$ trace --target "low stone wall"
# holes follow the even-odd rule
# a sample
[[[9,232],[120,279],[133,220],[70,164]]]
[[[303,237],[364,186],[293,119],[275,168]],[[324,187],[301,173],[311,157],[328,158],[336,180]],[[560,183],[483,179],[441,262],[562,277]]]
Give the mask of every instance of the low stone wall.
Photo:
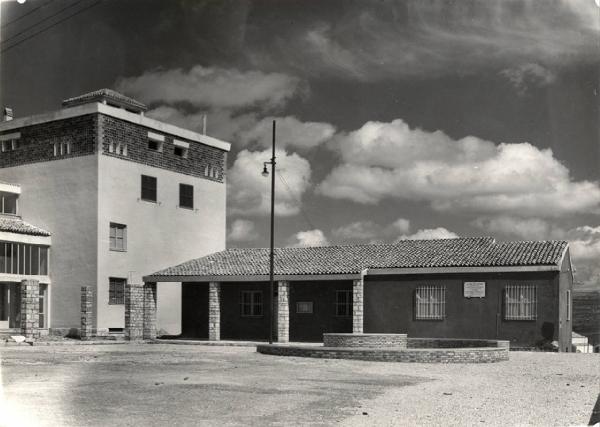
[[[407,347],[410,348],[429,349],[444,348],[450,348],[454,349],[459,348],[474,348],[491,347],[510,348],[510,342],[506,340],[492,340],[470,339],[436,338],[408,338]]]
[[[415,349],[371,348],[348,348],[297,346],[270,344],[257,345],[257,352],[270,355],[304,357],[374,361],[391,362],[436,363],[489,363],[509,360],[509,347],[458,348],[454,349]]]
[[[407,348],[407,334],[374,334],[337,333],[323,333],[323,343],[324,347],[364,348]]]

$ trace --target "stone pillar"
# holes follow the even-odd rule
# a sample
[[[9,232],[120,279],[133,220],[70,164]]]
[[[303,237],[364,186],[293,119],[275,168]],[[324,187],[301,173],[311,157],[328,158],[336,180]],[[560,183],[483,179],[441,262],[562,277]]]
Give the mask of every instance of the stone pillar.
[[[364,283],[362,279],[358,279],[353,281],[353,333],[358,334],[362,334],[364,330],[363,327],[364,300]]]
[[[278,281],[277,320],[277,341],[283,343],[289,342],[289,297],[290,283],[285,281]]]
[[[125,338],[128,340],[142,340],[144,336],[144,286],[141,284],[126,283],[125,288]]]
[[[210,282],[209,285],[209,341],[220,341],[220,306],[221,286],[219,282]]]
[[[81,286],[81,314],[80,337],[83,340],[87,340],[93,337],[93,291],[92,287],[88,286]]]
[[[22,333],[26,338],[33,339],[40,337],[39,324],[39,282],[36,280],[22,280],[20,292],[21,304],[21,329]]]
[[[152,340],[156,339],[157,334],[156,319],[157,290],[156,283],[150,282],[145,284],[143,288],[144,298],[144,311],[143,334],[144,339]]]

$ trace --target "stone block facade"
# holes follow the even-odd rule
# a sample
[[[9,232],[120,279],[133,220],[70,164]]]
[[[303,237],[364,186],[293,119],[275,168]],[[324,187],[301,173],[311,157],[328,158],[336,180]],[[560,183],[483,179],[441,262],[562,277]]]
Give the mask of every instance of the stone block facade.
[[[125,338],[130,341],[156,339],[156,283],[138,284],[127,283],[125,287]]]
[[[352,332],[356,334],[361,334],[364,330],[364,280],[360,279],[353,281],[353,311]]]
[[[99,114],[99,132],[102,142],[102,154],[159,168],[173,171],[218,182],[224,182],[226,166],[226,152],[194,141],[185,141],[183,138],[161,133],[153,129],[105,115]],[[148,131],[161,134],[166,138],[160,152],[148,149]],[[174,154],[174,139],[178,139],[190,143],[186,158]],[[111,144],[115,147],[117,143],[127,144],[127,155],[117,154],[114,149],[111,153],[109,148]]]
[[[407,348],[407,334],[361,334],[325,333],[323,336],[323,343],[324,347],[366,348]]]
[[[289,282],[283,281],[278,282],[277,319],[277,341],[281,343],[285,343],[289,342],[289,296],[290,286]]]
[[[86,340],[92,338],[94,333],[93,314],[94,307],[93,306],[93,288],[90,286],[81,286],[81,316],[80,337],[82,340]]]
[[[39,282],[36,280],[23,280],[21,283],[20,296],[21,294],[21,331],[24,336],[29,339],[34,339],[40,337],[39,322]]]
[[[209,285],[209,338],[210,341],[216,341],[220,340],[221,303],[221,287],[220,283],[216,282],[210,282]]]
[[[26,164],[64,159],[70,157],[75,157],[94,154],[96,149],[98,117],[91,114],[27,126],[17,129],[13,129],[2,132],[1,134],[10,134],[20,132],[20,138],[16,139],[16,149],[4,152],[0,158],[0,168],[11,167]],[[70,153],[54,155],[54,143],[70,143]]]

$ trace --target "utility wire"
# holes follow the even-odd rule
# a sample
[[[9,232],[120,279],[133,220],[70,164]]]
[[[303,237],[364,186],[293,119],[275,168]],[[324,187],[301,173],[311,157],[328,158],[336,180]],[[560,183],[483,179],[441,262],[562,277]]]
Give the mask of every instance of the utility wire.
[[[74,13],[34,33],[29,36],[24,38],[1,50],[0,49],[0,53],[3,53],[38,35],[58,25],[63,22],[67,21],[67,20],[80,14],[94,7],[104,0],[99,0],[85,8],[81,9]]]
[[[47,2],[39,6],[20,16],[11,21],[8,22],[2,25],[0,28],[4,29],[6,27],[22,19],[31,14],[44,7],[53,1],[54,0],[48,0]]]
[[[49,20],[59,15],[64,11],[72,8],[78,5],[85,0],[79,0],[78,2],[70,4],[54,13],[25,28],[16,34],[2,41],[2,44],[9,42],[30,30],[38,26],[44,22]]]
[[[306,211],[303,209],[301,201],[293,194],[293,192],[284,177],[279,170],[276,170],[279,177],[282,183],[283,183],[291,197],[297,202],[304,219],[311,229],[317,229],[311,221]]]

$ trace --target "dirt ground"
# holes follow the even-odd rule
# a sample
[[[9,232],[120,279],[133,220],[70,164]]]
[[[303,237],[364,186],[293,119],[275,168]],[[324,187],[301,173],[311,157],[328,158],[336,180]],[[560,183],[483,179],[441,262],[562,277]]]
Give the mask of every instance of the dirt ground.
[[[148,426],[211,425],[587,425],[600,392],[600,354],[564,354],[512,352],[507,363],[465,365],[409,364],[277,357],[257,354],[252,347],[223,347],[135,344],[120,345],[29,347],[0,347],[0,425],[97,426],[143,425]]]

